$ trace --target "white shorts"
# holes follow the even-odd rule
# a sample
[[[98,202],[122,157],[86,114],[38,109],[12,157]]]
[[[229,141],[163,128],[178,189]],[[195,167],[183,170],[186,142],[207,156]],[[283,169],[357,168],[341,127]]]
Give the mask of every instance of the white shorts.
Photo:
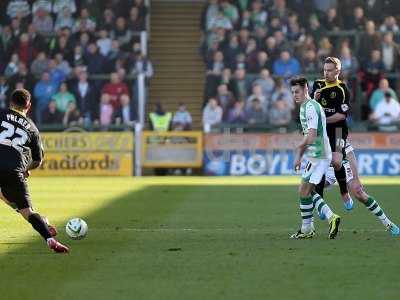
[[[336,183],[336,179],[334,169],[333,167],[329,167],[325,175],[325,180],[327,181],[330,186],[335,184]],[[354,178],[353,173],[351,169],[350,164],[347,160],[344,160],[343,163],[344,169],[345,167],[346,178],[346,182],[348,183]],[[349,151],[350,153],[353,149]]]
[[[330,165],[331,161],[330,159],[320,159],[322,160],[308,161],[308,162],[303,172],[302,177],[303,181],[305,181],[311,183],[315,185],[319,184],[324,174],[326,174]]]

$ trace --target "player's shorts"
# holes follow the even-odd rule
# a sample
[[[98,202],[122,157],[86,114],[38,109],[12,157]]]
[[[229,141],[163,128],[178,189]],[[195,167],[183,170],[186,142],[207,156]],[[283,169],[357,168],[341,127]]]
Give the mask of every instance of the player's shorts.
[[[319,159],[321,160],[308,161],[308,162],[303,172],[302,177],[303,181],[311,183],[315,185],[319,184],[322,178],[327,171],[330,165],[331,161],[330,159]]]
[[[334,169],[333,167],[329,167],[325,175],[325,181],[328,182],[329,186],[331,186],[335,184],[336,183],[336,179]],[[347,160],[344,160],[343,163],[344,169],[345,167],[346,178],[346,182],[348,183],[354,178],[353,173],[351,169],[350,164]],[[353,150],[350,150],[348,153]]]
[[[23,173],[7,172],[0,172],[0,188],[1,192],[4,196],[8,202],[9,202],[18,209],[22,209],[26,208],[31,207],[31,202],[29,193],[28,189],[27,180]]]

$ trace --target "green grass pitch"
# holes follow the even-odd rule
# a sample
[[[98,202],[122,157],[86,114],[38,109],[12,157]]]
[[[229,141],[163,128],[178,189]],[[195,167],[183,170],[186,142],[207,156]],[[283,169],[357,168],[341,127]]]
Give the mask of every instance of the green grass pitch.
[[[392,238],[370,212],[357,202],[352,213],[345,213],[336,188],[326,193],[326,200],[342,218],[342,230],[336,240],[327,240],[327,222],[316,221],[317,237],[312,240],[289,240],[289,235],[297,229],[300,221],[297,196],[298,178],[146,178],[137,180],[132,178],[38,178],[32,177],[30,183],[34,207],[59,227],[59,238],[71,247],[70,255],[58,255],[50,252],[44,243],[23,219],[5,205],[0,204],[0,299],[308,299],[398,299],[400,285],[398,277],[400,264],[399,254],[400,240]],[[400,178],[369,178],[366,190],[376,197],[387,214],[400,224]],[[76,216],[84,218],[90,227],[87,239],[79,241],[68,240],[63,227],[68,219]]]

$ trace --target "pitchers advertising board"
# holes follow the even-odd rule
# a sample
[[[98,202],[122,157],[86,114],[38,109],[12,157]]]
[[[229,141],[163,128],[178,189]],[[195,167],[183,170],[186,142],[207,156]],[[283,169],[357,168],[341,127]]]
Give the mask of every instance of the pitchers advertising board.
[[[302,137],[298,134],[209,134],[205,136],[204,161],[204,171],[206,175],[226,176],[227,175],[294,175],[293,169],[294,155],[293,149],[300,141]],[[375,134],[352,134],[350,139],[355,151],[358,162],[358,167],[360,175],[388,175],[393,176],[400,175],[400,134],[390,134],[379,133]]]
[[[133,165],[133,137],[132,133],[126,132],[103,132],[99,133],[83,132],[62,132],[60,133],[44,133],[41,135],[45,154],[44,160],[41,166],[37,169],[33,171],[35,175],[42,176],[127,176],[132,175]]]

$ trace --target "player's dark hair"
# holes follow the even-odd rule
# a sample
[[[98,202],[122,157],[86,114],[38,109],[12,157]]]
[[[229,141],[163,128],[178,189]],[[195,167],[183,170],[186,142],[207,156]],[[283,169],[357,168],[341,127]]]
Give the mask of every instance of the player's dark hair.
[[[26,108],[31,100],[31,95],[29,91],[25,89],[15,89],[11,95],[11,104],[12,104],[20,108]]]
[[[308,82],[306,78],[304,77],[295,77],[290,80],[290,85],[293,86],[299,85],[300,86],[304,88],[307,84]]]

